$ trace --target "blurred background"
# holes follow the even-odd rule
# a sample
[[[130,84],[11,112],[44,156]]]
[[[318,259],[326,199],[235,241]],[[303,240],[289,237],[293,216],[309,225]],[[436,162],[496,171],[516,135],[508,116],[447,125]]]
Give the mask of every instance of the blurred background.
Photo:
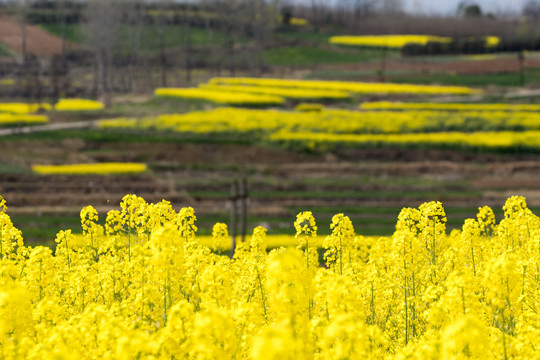
[[[540,95],[540,1],[433,1],[365,0],[306,1],[222,0],[176,1],[157,0],[27,1],[0,1],[0,195],[5,198],[14,224],[22,230],[26,243],[53,245],[56,232],[64,228],[80,229],[79,209],[87,205],[95,206],[104,222],[106,211],[118,208],[123,195],[134,193],[153,203],[166,199],[176,207],[194,206],[201,235],[210,233],[215,222],[231,223],[231,209],[240,218],[242,199],[246,199],[248,233],[257,225],[267,226],[270,234],[294,234],[293,223],[298,211],[313,210],[322,234],[328,233],[332,215],[342,212],[351,217],[357,233],[367,235],[391,235],[400,209],[432,200],[442,201],[447,211],[449,229],[460,228],[465,218],[475,216],[479,206],[491,205],[500,220],[505,199],[514,194],[525,195],[533,212],[540,208],[539,115],[535,105]],[[275,140],[274,133],[286,131],[293,133],[374,135],[439,133],[480,134],[482,141],[392,140],[369,138],[361,140]],[[96,171],[37,171],[35,165],[103,164],[112,162],[145,164],[143,172],[103,173]],[[313,80],[319,82],[284,85],[255,84],[257,89],[222,86],[216,78]],[[300,113],[310,121],[329,124],[324,132],[320,127],[285,123],[270,129],[245,123],[264,124],[275,113]],[[344,90],[345,95],[297,95],[275,90],[279,88]],[[248,100],[247,93],[279,96],[278,101],[238,101],[224,98],[234,93]],[[378,83],[394,86],[380,90],[349,89],[341,82]],[[365,103],[413,104],[413,108],[367,110]],[[199,90],[188,94],[159,96],[158,88]],[[453,86],[454,90],[414,88],[394,84]],[[379,127],[378,116],[391,124],[401,118],[398,130]],[[176,131],[164,125],[168,115],[174,115]],[[222,107],[238,111],[218,119]],[[377,113],[368,127],[365,120],[372,111]],[[402,35],[420,36],[420,40],[403,40]],[[114,120],[115,126],[105,126],[104,120]],[[458,104],[448,109],[436,104]],[[235,126],[236,117],[245,125]],[[495,105],[485,109],[477,104]],[[123,121],[134,126],[118,126]]]

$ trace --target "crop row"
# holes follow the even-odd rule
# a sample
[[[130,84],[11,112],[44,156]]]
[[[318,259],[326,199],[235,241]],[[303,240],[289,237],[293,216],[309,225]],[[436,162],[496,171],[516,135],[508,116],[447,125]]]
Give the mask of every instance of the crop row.
[[[53,110],[58,111],[81,111],[102,110],[105,106],[100,102],[87,99],[61,99],[53,106],[47,103],[0,103],[0,115],[11,114],[17,114],[22,115],[34,113],[40,111],[49,111]]]
[[[407,145],[420,146],[425,145],[497,148],[513,148],[517,147],[538,148],[540,144],[538,138],[540,127],[540,117],[536,112],[514,111],[464,111],[456,112],[420,111],[355,111],[326,109],[312,112],[267,110],[255,110],[228,108],[216,109],[185,114],[172,114],[136,119],[124,118],[103,120],[98,124],[102,128],[133,128],[201,134],[237,134],[242,137],[248,136],[254,139],[266,140],[271,142],[304,144],[310,147],[327,144],[345,144],[349,146],[378,145]]]

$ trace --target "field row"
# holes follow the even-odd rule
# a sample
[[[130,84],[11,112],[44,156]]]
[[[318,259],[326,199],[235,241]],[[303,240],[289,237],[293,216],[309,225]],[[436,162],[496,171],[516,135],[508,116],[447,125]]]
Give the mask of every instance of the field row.
[[[326,109],[315,111],[254,110],[233,108],[218,108],[212,110],[192,112],[185,114],[171,114],[139,118],[119,118],[99,121],[99,127],[103,129],[137,129],[147,131],[171,131],[183,134],[198,134],[209,140],[229,137],[254,142],[265,141],[312,150],[320,148],[325,149],[340,146],[362,147],[367,146],[448,147],[460,148],[529,149],[539,149],[540,114],[532,111],[468,111],[451,112],[427,110],[403,111],[357,111]]]

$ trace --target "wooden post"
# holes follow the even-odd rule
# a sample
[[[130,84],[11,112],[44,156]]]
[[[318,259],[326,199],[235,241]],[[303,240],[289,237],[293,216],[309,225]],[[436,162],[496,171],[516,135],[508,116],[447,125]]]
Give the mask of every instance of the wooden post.
[[[231,205],[231,221],[230,225],[231,243],[231,259],[234,255],[236,246],[236,241],[237,219],[237,209],[238,187],[238,181],[234,180],[231,186],[231,199],[230,197]]]
[[[385,82],[385,76],[386,62],[387,48],[386,44],[383,46],[381,59],[380,63],[379,76],[379,82]]]
[[[241,200],[240,209],[240,214],[241,216],[240,221],[240,225],[241,237],[243,243],[246,237],[247,229],[247,203],[248,195],[247,182],[247,178],[243,177],[240,186],[240,202]]]
[[[518,61],[519,67],[518,65],[519,77],[519,84],[522,86],[526,85],[525,84],[524,70],[525,66],[524,67],[525,56],[523,51],[520,51],[518,54]]]

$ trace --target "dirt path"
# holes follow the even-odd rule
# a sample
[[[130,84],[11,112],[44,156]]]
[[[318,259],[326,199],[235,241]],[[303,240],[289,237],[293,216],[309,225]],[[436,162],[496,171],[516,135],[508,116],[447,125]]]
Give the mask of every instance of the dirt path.
[[[65,130],[82,129],[90,128],[96,126],[97,121],[78,121],[80,122],[62,123],[52,124],[33,126],[29,126],[14,128],[0,129],[0,136],[5,136],[21,134],[26,134],[38,132],[51,131]]]
[[[29,25],[25,25],[27,36],[27,50],[29,54],[33,54],[40,57],[43,56],[50,56],[61,53],[62,49],[62,39],[49,33],[37,26]],[[22,30],[19,22],[12,18],[5,16],[0,16],[0,42],[2,43],[12,50],[17,53],[22,53]]]

